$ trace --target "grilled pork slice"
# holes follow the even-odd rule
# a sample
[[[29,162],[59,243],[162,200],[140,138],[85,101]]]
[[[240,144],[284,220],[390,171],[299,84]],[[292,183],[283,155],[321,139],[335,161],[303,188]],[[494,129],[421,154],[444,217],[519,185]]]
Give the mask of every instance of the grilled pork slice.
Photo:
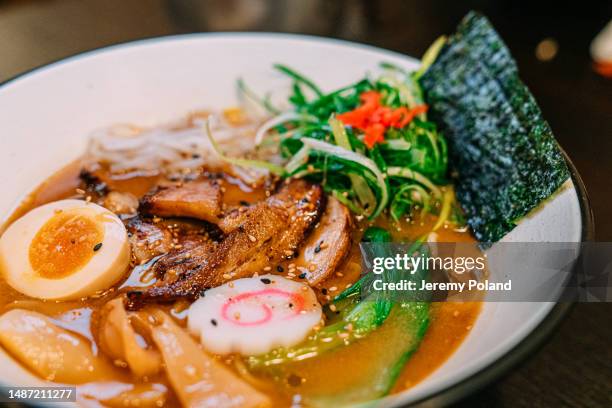
[[[132,251],[132,257],[135,264],[142,264],[157,256],[170,252],[173,249],[182,249],[193,248],[204,244],[212,245],[212,241],[218,240],[221,233],[213,224],[196,220],[186,219],[165,219],[155,223],[137,216],[126,221],[126,226]]]
[[[296,265],[305,267],[306,273],[306,279],[311,286],[315,286],[330,277],[347,255],[351,247],[351,238],[352,220],[349,210],[335,198],[329,197],[326,208],[319,223],[304,243],[300,252],[300,256],[296,259]]]
[[[218,223],[222,213],[222,195],[220,186],[217,180],[206,179],[195,181],[185,183],[181,185],[165,187],[160,187],[143,197],[141,201],[139,210],[143,213],[165,217],[190,217],[214,223]]]
[[[172,244],[172,235],[168,230],[160,225],[149,223],[138,217],[132,217],[126,224],[130,243],[133,262],[136,264],[141,264],[156,256],[166,253],[171,250]]]
[[[231,209],[225,213],[224,217],[220,221],[217,225],[223,233],[228,234],[234,230],[239,226],[245,221],[246,213],[249,212],[249,206],[243,206]]]
[[[164,277],[160,282],[144,291],[133,291],[128,294],[128,307],[135,308],[148,301],[168,301],[180,298],[196,298],[203,290],[220,285],[229,280],[248,277],[257,272],[262,272],[265,267],[294,256],[300,244],[318,221],[326,202],[321,186],[310,184],[302,180],[294,180],[282,186],[277,193],[251,207],[245,212],[242,222],[219,243],[212,248],[205,246],[200,246],[190,249],[175,250],[160,258],[153,266],[157,275]]]

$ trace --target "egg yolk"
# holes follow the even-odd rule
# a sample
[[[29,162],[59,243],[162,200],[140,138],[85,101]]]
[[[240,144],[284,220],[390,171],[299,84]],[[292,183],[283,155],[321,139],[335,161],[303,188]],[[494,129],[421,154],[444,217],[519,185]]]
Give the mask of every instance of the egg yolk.
[[[66,212],[60,212],[47,221],[38,232],[32,241],[29,248],[29,261],[34,271],[43,278],[58,279],[71,275],[84,267],[100,248],[104,237],[103,231],[95,220],[82,214]]]

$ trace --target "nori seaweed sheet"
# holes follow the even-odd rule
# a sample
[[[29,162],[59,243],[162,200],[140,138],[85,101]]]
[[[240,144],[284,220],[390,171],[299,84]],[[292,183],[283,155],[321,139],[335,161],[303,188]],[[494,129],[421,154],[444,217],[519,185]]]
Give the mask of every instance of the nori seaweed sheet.
[[[478,240],[483,243],[494,243],[513,229],[518,221],[557,190],[570,177],[567,165],[549,126],[530,92],[519,78],[516,64],[507,48],[488,20],[478,13],[471,12],[460,23],[455,34],[450,36],[434,62],[420,79],[430,110],[431,118],[437,122],[449,142],[449,152],[458,199]]]

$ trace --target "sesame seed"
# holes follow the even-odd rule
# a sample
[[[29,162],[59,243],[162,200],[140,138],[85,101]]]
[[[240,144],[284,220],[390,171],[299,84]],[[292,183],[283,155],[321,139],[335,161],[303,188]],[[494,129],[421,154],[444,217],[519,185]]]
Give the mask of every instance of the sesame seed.
[[[256,242],[256,240],[257,240],[255,236],[249,234],[248,237],[251,242]]]
[[[310,266],[309,264],[308,270],[312,272],[314,272],[316,269],[316,265],[312,264]]]
[[[305,272],[303,273],[302,273],[299,275],[297,276],[301,279],[305,279],[307,275]]]
[[[282,273],[284,270],[284,268],[280,265],[278,265],[276,269],[277,269],[277,271]]]
[[[267,278],[262,278],[260,279],[262,283],[266,284],[270,284],[271,282],[271,280]]]
[[[215,319],[211,319],[211,323],[213,326],[217,326],[218,324],[216,320]]]
[[[338,309],[337,308],[334,304],[331,304],[329,307],[330,310],[334,312]]]
[[[231,275],[226,273],[227,274],[223,274],[222,277],[225,279],[230,279],[231,277]]]
[[[335,286],[331,287],[329,289],[330,292],[333,292],[337,290],[337,287]]]
[[[267,272],[267,271],[271,271],[271,267],[269,266],[267,266],[262,269]]]
[[[93,248],[94,253],[95,252],[102,248],[103,243],[99,242],[101,243],[97,243]]]

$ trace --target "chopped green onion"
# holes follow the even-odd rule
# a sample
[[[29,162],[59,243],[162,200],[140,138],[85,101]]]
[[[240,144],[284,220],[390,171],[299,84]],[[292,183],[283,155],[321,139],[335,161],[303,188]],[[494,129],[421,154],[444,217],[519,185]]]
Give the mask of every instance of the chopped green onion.
[[[415,72],[414,77],[417,80],[422,76],[436,59],[440,51],[446,42],[447,39],[446,36],[441,36],[432,43],[423,56],[421,60],[421,65],[419,69]]]
[[[362,206],[365,210],[364,213],[369,215],[374,211],[376,203],[376,198],[365,180],[357,174],[349,173],[348,176],[350,178],[352,186]],[[343,123],[340,121],[332,117],[329,121],[337,146],[353,151]]]
[[[240,93],[257,104],[261,106],[270,114],[277,115],[281,113],[281,111],[274,107],[269,99],[269,97],[267,96],[263,98],[260,97],[248,87],[243,79],[239,78],[237,81],[237,86]]]
[[[387,170],[387,174],[392,177],[399,177],[406,178],[414,180],[428,188],[436,197],[440,197],[441,193],[440,189],[434,184],[425,176],[420,173],[410,169],[402,167],[389,167]]]
[[[303,84],[312,90],[319,97],[323,97],[324,95],[320,88],[316,85],[312,81],[296,71],[284,65],[280,64],[275,64],[273,67],[287,75],[293,79],[297,82]]]
[[[311,115],[296,112],[290,111],[292,112],[286,112],[272,118],[261,125],[256,134],[255,139],[255,145],[258,146],[262,143],[265,137],[270,130],[284,123],[292,121],[309,122],[316,122],[319,120],[317,118]]]
[[[310,150],[309,146],[304,145],[291,159],[285,166],[285,169],[289,175],[293,174],[301,166],[306,163],[307,163]]]
[[[436,223],[432,229],[432,232],[440,228],[448,219],[452,208],[452,204],[454,196],[453,192],[451,188],[447,188],[444,194],[441,210]]]
[[[223,160],[234,165],[249,168],[261,168],[269,171],[274,174],[281,176],[285,175],[285,171],[283,167],[266,161],[229,157],[224,154],[213,137],[210,125],[210,118],[207,118],[203,126],[204,132],[211,143],[213,149],[220,157]]]
[[[390,215],[397,221],[404,214],[408,206],[411,206],[413,202],[418,202],[422,204],[424,208],[429,205],[430,197],[429,193],[420,185],[415,183],[409,183],[401,186],[395,194],[390,206]],[[414,196],[415,191],[418,195],[418,198]]]

